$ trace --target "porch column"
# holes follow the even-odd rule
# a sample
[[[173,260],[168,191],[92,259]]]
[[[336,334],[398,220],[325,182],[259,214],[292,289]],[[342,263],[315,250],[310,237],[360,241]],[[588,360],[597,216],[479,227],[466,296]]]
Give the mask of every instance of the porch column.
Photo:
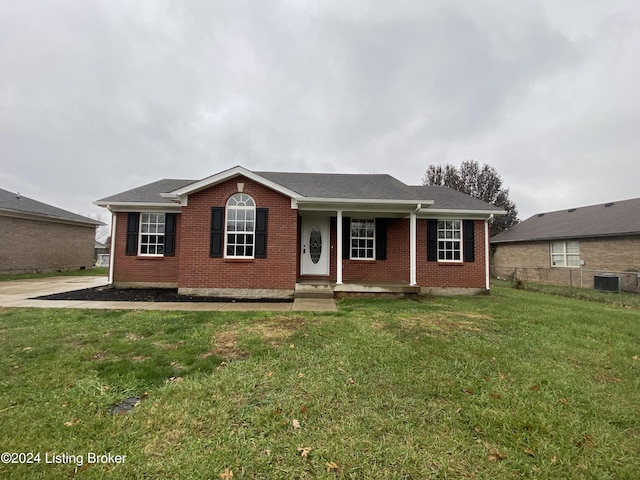
[[[411,212],[410,215],[410,281],[410,285],[413,286],[417,285],[416,260],[416,246],[417,244],[416,237],[417,227],[416,229],[417,221],[416,212]]]
[[[111,223],[111,234],[110,257],[109,262],[108,281],[108,285],[113,285],[114,275],[114,268],[116,248],[116,230],[117,216],[116,212],[111,211],[112,216]]]
[[[336,226],[337,230],[336,255],[336,284],[340,285],[343,284],[343,278],[342,263],[343,253],[342,255],[343,247],[342,241],[343,229],[343,216],[342,218],[343,210],[337,210]]]
[[[491,217],[485,221],[485,229],[484,233],[485,239],[485,287],[488,293],[490,289],[490,251],[489,228],[489,223],[494,214],[491,214]]]

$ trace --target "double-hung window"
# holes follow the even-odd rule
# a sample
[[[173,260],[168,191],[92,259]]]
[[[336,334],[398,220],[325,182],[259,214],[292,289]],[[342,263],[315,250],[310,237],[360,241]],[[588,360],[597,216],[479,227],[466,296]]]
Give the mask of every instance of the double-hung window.
[[[561,267],[580,267],[580,262],[579,241],[559,241],[557,242],[551,242],[551,262],[552,266]]]
[[[375,260],[375,219],[351,219],[351,252],[350,259],[362,259]]]
[[[457,262],[462,261],[462,220],[439,220],[437,223],[437,249],[438,261],[448,262],[446,261]]]
[[[226,257],[245,258],[254,258],[255,232],[255,217],[256,209],[254,200],[249,196],[243,193],[238,193],[229,198],[226,209],[226,233],[225,237],[226,247]]]
[[[165,213],[140,213],[139,255],[160,256],[164,255],[165,233]]]

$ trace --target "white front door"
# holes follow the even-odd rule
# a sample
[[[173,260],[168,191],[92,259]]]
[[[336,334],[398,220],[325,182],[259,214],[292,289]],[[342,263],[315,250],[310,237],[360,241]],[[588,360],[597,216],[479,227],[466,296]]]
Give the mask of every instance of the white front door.
[[[330,248],[329,217],[302,217],[301,248],[301,275],[329,275],[329,256]]]

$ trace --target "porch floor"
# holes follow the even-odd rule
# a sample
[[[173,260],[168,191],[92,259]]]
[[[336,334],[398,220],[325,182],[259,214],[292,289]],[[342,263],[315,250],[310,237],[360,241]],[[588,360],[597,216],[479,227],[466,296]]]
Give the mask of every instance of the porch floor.
[[[362,280],[345,282],[338,286],[335,281],[319,279],[298,279],[295,290],[295,298],[331,298],[345,296],[371,295],[372,296],[396,296],[415,295],[420,293],[420,286],[411,286],[408,282],[394,281],[370,281]]]

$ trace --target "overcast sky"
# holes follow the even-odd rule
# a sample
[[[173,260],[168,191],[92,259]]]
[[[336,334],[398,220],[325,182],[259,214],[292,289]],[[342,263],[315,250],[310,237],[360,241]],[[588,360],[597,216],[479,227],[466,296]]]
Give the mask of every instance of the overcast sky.
[[[94,200],[162,178],[202,178],[238,164],[254,170],[390,174],[407,183],[419,184],[429,164],[457,164],[470,159],[496,167],[524,219],[535,213],[640,196],[640,3],[636,0],[490,0],[476,1],[334,0],[175,1],[163,0],[4,0],[0,4],[0,187],[72,211],[109,220],[105,210],[91,205]]]

